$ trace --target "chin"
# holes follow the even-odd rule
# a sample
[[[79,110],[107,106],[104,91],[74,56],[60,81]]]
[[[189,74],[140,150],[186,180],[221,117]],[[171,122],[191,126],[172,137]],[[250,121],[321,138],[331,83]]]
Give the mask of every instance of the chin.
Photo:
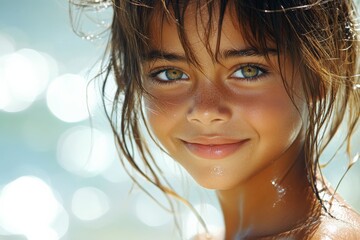
[[[228,190],[232,188],[237,184],[229,178],[229,177],[224,176],[218,177],[220,176],[213,177],[215,176],[206,176],[208,177],[204,177],[194,178],[194,179],[197,183],[199,185],[204,188],[211,190]]]

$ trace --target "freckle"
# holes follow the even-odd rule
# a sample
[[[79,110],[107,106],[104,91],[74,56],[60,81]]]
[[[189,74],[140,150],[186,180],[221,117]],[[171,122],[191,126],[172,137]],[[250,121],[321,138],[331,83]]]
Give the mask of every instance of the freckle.
[[[215,176],[223,176],[224,174],[224,169],[220,166],[214,166],[211,170],[211,174]]]

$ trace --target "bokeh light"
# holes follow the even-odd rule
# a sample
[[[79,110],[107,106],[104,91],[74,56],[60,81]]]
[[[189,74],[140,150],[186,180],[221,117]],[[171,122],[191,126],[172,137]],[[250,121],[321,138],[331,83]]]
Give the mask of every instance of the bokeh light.
[[[33,176],[23,176],[9,183],[2,189],[0,197],[0,224],[2,228],[12,234],[25,235],[28,240],[56,240],[61,238],[67,232],[68,226],[68,217],[63,207],[56,198],[51,188],[42,180]],[[58,221],[60,217],[62,221]]]
[[[162,226],[168,223],[172,220],[172,215],[168,212],[152,199],[148,197],[145,197],[141,194],[139,194],[134,204],[135,204],[135,213],[138,218],[139,219],[146,225],[150,227],[157,227]]]
[[[79,219],[84,221],[88,221],[95,220],[101,217],[109,211],[110,207],[109,199],[105,193],[98,189],[94,187],[84,187],[79,189],[73,194],[72,201],[72,211],[75,216]]]
[[[54,63],[49,63],[46,57],[37,51],[30,49],[22,49],[14,53],[0,57],[0,109],[9,112],[16,112],[21,111],[29,107],[34,101],[45,89],[48,83],[51,72],[51,67]]]
[[[56,117],[65,122],[78,122],[84,120],[88,118],[92,108],[96,102],[95,97],[95,93],[93,88],[87,88],[88,84],[85,78],[79,75],[73,74],[63,74],[52,81],[49,86],[47,92],[47,104],[50,110]]]
[[[3,55],[9,54],[14,52],[15,50],[15,42],[10,36],[3,34],[0,33],[0,58]]]
[[[70,129],[64,133],[62,135],[59,141],[57,150],[58,160],[59,164],[68,171],[77,175],[85,177],[92,177],[101,173],[110,166],[115,159],[115,150],[113,146],[112,138],[108,135],[97,129],[79,126]]]
[[[219,209],[209,203],[204,203],[193,206],[198,212],[205,222],[208,229],[211,235],[219,235],[224,227],[224,224],[222,220],[222,215]],[[186,239],[192,239],[196,235],[205,233],[205,229],[201,225],[195,214],[190,211],[185,219],[185,231]]]

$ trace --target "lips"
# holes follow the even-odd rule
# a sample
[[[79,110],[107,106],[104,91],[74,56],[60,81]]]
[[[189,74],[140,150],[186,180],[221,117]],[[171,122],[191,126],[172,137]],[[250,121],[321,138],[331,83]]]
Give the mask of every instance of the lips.
[[[221,159],[231,155],[237,151],[248,140],[241,140],[235,141],[237,140],[217,139],[209,139],[203,138],[205,139],[188,141],[183,141],[187,149],[193,154],[201,158],[208,159]]]

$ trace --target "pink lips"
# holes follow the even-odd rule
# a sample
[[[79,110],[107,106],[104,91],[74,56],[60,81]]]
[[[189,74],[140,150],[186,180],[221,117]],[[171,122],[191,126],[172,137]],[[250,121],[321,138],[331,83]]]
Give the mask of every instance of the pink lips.
[[[229,143],[218,143],[214,142],[210,144],[206,141],[204,141],[204,143],[193,142],[195,143],[184,141],[185,145],[190,152],[197,156],[201,158],[210,159],[221,159],[226,157],[232,154],[238,150],[247,140],[240,140],[242,141],[238,141]],[[220,142],[222,141],[217,141]]]

